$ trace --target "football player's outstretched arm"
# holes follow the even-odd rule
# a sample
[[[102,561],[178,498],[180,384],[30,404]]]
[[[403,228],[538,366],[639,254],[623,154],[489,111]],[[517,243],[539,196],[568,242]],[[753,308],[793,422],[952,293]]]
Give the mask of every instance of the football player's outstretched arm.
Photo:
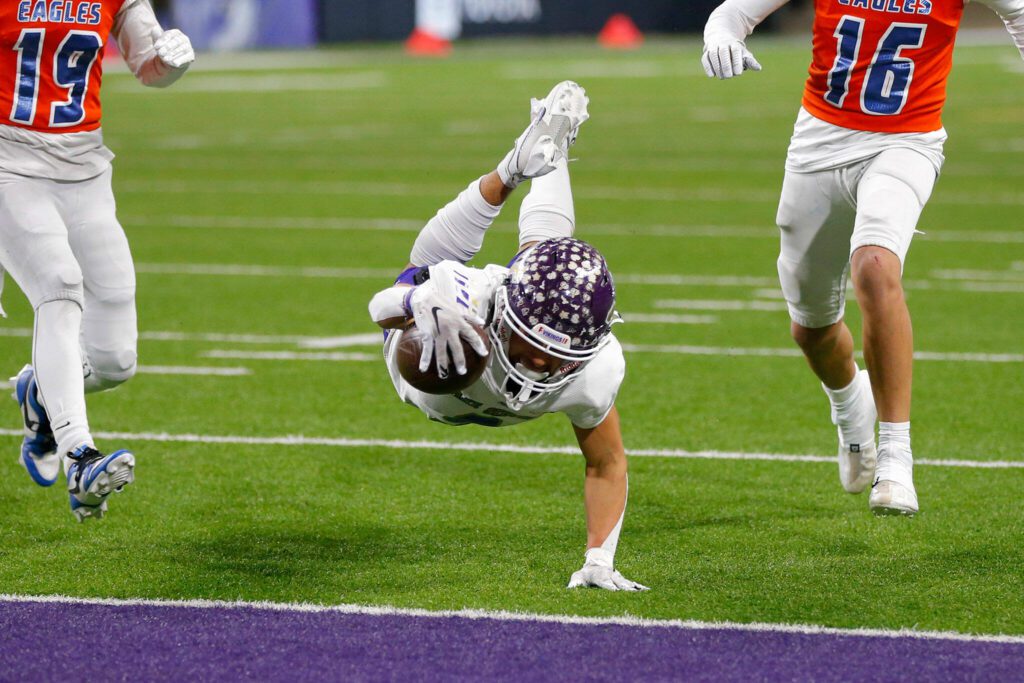
[[[613,407],[604,420],[596,427],[588,429],[573,426],[581,449],[586,461],[584,492],[588,535],[584,566],[572,575],[568,587],[573,588],[587,586],[615,590],[640,591],[647,587],[625,578],[614,567],[614,557],[624,516],[628,491],[626,454],[623,446],[617,409]]]
[[[727,0],[712,12],[706,24],[704,32],[704,49],[702,57],[702,65],[708,77],[726,79],[741,75],[746,70],[761,71],[761,66],[746,47],[744,41],[763,20],[789,0]]]
[[[164,88],[176,82],[185,72],[196,58],[188,37],[176,28],[165,32],[157,20],[148,0],[128,0],[116,16],[112,32],[118,42],[119,48],[126,62],[139,81],[147,86]]]
[[[1014,42],[1024,59],[1024,0],[978,0],[998,14],[1003,21]]]

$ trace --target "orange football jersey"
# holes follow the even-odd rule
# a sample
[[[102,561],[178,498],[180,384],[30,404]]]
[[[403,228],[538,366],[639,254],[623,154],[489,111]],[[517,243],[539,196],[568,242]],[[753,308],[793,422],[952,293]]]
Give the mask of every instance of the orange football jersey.
[[[101,114],[100,92],[103,52],[117,13],[126,0],[7,0],[0,5],[0,125],[11,125],[43,132],[63,133],[93,130],[100,126]]]
[[[813,58],[803,98],[803,105],[813,116],[838,126],[859,130],[894,133],[929,132],[942,128],[941,113],[946,97],[946,84],[952,65],[954,42],[963,12],[964,0],[815,0],[815,17],[813,33]]]

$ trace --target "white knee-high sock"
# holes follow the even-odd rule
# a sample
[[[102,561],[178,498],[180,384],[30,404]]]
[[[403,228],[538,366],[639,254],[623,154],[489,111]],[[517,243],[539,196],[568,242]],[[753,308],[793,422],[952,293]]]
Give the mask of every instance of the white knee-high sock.
[[[502,206],[492,206],[482,197],[479,179],[473,182],[452,201],[440,210],[421,231],[414,244],[410,256],[410,262],[417,266],[430,266],[445,260],[452,260],[465,263],[478,253],[482,246],[485,233],[500,212]]]
[[[563,161],[551,173],[532,180],[529,193],[522,202],[519,220],[519,245],[561,237],[571,237],[574,232],[575,223],[574,204],[567,162]]]
[[[82,310],[79,304],[68,300],[58,300],[42,304],[36,311],[33,351],[33,364],[40,399],[48,414],[61,456],[83,444],[93,445],[87,419],[84,392],[83,368],[79,342]]]

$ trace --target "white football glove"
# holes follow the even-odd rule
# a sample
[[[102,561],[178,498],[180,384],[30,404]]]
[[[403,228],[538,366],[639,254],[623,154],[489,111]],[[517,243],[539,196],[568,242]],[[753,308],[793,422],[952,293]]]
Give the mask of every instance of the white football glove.
[[[179,69],[195,61],[195,54],[189,38],[179,30],[173,29],[164,32],[154,31],[154,49],[157,57],[170,68]]]
[[[611,554],[600,548],[593,548],[587,551],[585,563],[581,569],[572,574],[567,588],[571,589],[579,587],[595,587],[613,591],[648,591],[648,587],[625,578],[622,574],[613,568]]]
[[[424,336],[419,368],[422,373],[429,368],[432,357],[436,356],[438,376],[443,379],[448,376],[450,365],[454,365],[456,372],[462,376],[467,372],[465,355],[461,342],[464,338],[481,357],[489,355],[487,347],[471,323],[482,326],[485,322],[474,313],[469,305],[468,286],[457,281],[458,273],[446,263],[430,267],[430,280],[417,287],[410,297],[409,306],[420,334]]]
[[[762,67],[752,54],[745,46],[743,42],[737,41],[731,43],[716,45],[705,45],[701,61],[707,77],[716,77],[720,79],[726,79],[741,75],[746,70],[761,71]]]

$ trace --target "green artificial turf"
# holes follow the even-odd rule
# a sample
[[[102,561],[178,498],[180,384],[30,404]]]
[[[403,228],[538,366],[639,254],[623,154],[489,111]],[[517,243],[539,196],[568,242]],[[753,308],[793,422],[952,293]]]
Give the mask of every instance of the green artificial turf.
[[[792,349],[785,310],[694,311],[665,308],[665,300],[777,301],[775,208],[786,150],[809,56],[804,44],[755,42],[764,72],[721,84],[702,76],[697,42],[654,42],[637,53],[607,53],[585,42],[513,42],[463,46],[447,61],[408,61],[396,48],[324,52],[319,66],[265,69],[190,73],[179,89],[144,92],[124,73],[105,76],[105,138],[116,152],[115,191],[139,271],[140,359],[144,366],[244,367],[252,374],[234,377],[142,374],[115,392],[89,397],[91,426],[101,432],[415,440],[559,447],[574,444],[568,421],[556,415],[509,430],[440,427],[396,399],[381,361],[226,359],[223,352],[380,353],[373,340],[336,348],[312,348],[299,339],[374,334],[365,304],[404,264],[418,227],[471,180],[494,167],[526,122],[528,100],[563,78],[577,79],[589,90],[592,116],[572,153],[579,236],[599,246],[618,277],[622,314],[712,315],[709,324],[627,323],[615,331],[631,351],[619,401],[627,448],[832,455],[835,437],[824,396],[799,357],[655,354],[652,345]],[[916,467],[922,512],[916,519],[875,519],[862,496],[843,494],[830,463],[633,458],[628,517],[616,560],[624,574],[653,587],[643,595],[563,590],[584,549],[580,456],[416,448],[251,445],[103,438],[100,447],[130,447],[138,454],[137,483],[111,500],[108,519],[77,526],[62,490],[35,488],[15,461],[19,437],[0,439],[0,593],[366,603],[432,608],[473,607],[541,612],[1024,633],[1024,468]],[[1024,289],[1023,80],[1015,50],[1007,46],[959,48],[946,113],[948,163],[921,222],[905,271],[917,349],[937,353],[1020,354]],[[1024,362],[929,360],[915,366],[914,444],[917,458],[1024,461]],[[9,375],[30,358],[31,311],[8,277],[0,352]],[[509,202],[476,263],[506,262],[514,250],[519,196]],[[0,428],[18,429],[16,405],[9,401]],[[227,265],[270,267],[255,274],[223,274]],[[704,278],[653,284],[656,275]],[[284,79],[297,79],[296,90],[279,90]],[[860,329],[855,303],[848,320]]]

